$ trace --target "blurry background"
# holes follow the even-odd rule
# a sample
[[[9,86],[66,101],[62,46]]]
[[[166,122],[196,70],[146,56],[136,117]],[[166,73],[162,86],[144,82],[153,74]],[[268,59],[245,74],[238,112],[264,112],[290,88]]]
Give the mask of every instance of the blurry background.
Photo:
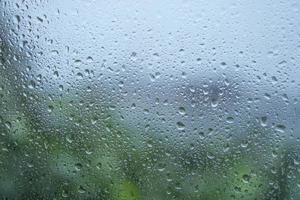
[[[300,194],[300,40],[300,4],[297,0],[279,1],[270,0],[238,1],[225,0],[205,1],[182,0],[164,1],[123,1],[69,0],[60,1],[0,0],[0,196],[4,199],[107,199],[125,200],[146,199],[174,199],[227,200],[231,199],[260,200],[300,200]]]

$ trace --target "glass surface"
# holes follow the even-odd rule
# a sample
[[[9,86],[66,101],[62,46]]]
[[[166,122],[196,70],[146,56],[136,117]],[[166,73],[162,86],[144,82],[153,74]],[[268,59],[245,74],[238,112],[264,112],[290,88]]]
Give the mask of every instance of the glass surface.
[[[79,199],[128,200],[300,200],[300,190],[300,0],[254,0],[250,1],[222,0],[207,1],[201,0],[135,0],[104,1],[88,0],[0,0],[0,199]]]

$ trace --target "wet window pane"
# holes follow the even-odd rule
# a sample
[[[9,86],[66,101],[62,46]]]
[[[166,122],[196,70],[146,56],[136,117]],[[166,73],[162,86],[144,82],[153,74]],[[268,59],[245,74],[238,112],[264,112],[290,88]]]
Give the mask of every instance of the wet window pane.
[[[296,0],[279,1],[271,0],[236,1],[232,0],[199,1],[195,0],[138,1],[130,0],[117,1],[69,0],[33,1],[29,0],[0,0],[0,199],[81,199],[128,200],[300,200],[300,194],[300,23],[300,2]]]

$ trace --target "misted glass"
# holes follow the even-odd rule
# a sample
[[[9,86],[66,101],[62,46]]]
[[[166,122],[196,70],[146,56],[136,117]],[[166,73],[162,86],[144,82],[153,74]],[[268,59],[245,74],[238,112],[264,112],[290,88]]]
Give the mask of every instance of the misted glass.
[[[109,1],[85,0],[0,0],[0,199],[36,199],[162,200],[300,200],[300,0],[254,0],[250,1],[232,0],[216,0],[212,1],[196,0],[113,0]]]

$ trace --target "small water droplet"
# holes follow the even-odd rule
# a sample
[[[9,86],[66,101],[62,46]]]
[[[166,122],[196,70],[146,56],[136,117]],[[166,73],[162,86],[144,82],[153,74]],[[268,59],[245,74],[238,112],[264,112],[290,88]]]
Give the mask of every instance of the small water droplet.
[[[232,117],[227,117],[226,120],[227,123],[233,123],[234,122],[234,118]]]
[[[221,62],[220,65],[222,69],[226,69],[227,67],[227,66],[226,62]]]
[[[267,93],[265,93],[264,96],[267,100],[271,99],[271,95]]]
[[[54,108],[52,105],[49,105],[47,111],[49,112],[47,113],[52,113]]]
[[[267,127],[267,118],[268,117],[264,116],[262,118],[261,116],[260,122],[261,126],[265,127],[266,125]]]
[[[82,63],[82,61],[78,59],[74,61],[74,65],[77,66],[81,65]]]
[[[54,71],[53,75],[56,77],[59,77],[59,75],[58,71]]]
[[[88,63],[89,63],[93,62],[93,58],[90,56],[89,55],[86,59]]]
[[[79,186],[78,193],[84,194],[86,191],[84,187],[83,186]]]
[[[79,72],[77,74],[77,78],[79,79],[83,79],[83,74]]]
[[[136,52],[132,52],[130,56],[130,58],[132,61],[136,61],[137,59],[137,53]]]
[[[184,130],[185,129],[185,125],[181,122],[177,122],[176,125],[178,130]]]
[[[8,120],[6,123],[5,121],[5,126],[7,129],[11,129],[12,126],[10,122]]]
[[[186,113],[185,108],[183,107],[179,107],[179,112],[181,115],[185,115]]]
[[[243,182],[245,183],[249,183],[251,176],[247,175],[249,174],[244,174],[242,177]]]
[[[276,125],[276,130],[279,132],[284,133],[286,128],[284,125],[280,124]]]
[[[19,15],[15,15],[13,19],[13,22],[16,24],[20,23],[21,19]]]
[[[133,103],[132,102],[131,109],[135,109],[136,107],[136,105],[137,104]]]
[[[101,161],[100,163],[99,161],[96,165],[97,170],[98,169],[101,169],[102,165]]]
[[[274,76],[271,77],[272,81],[272,84],[276,84],[278,80],[276,80],[278,79]]]
[[[62,193],[62,197],[64,198],[68,198],[69,196],[67,191],[65,190],[63,190]]]
[[[30,80],[28,86],[29,89],[35,89],[36,85],[34,81],[32,80]]]
[[[75,165],[75,169],[78,171],[80,171],[82,168],[83,167],[81,163],[76,163]]]
[[[219,103],[218,98],[212,98],[211,101],[211,105],[213,108],[217,107]]]
[[[243,148],[247,148],[248,146],[248,141],[243,141],[241,144],[242,149]]]

